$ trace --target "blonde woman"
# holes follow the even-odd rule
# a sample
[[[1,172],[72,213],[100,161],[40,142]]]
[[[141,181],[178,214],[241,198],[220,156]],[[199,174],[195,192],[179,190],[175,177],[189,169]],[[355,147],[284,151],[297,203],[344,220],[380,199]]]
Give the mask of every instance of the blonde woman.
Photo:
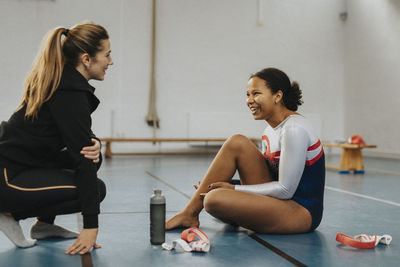
[[[44,49],[40,51],[32,69],[26,78],[23,98],[19,106],[7,122],[1,122],[0,130],[0,229],[17,247],[27,247],[35,245],[35,240],[25,239],[18,221],[31,217],[38,217],[29,233],[33,239],[42,239],[51,237],[68,238],[78,238],[66,251],[67,254],[86,253],[91,249],[101,247],[97,244],[99,204],[104,198],[106,193],[105,185],[96,175],[101,163],[100,143],[91,130],[91,114],[97,107],[100,101],[94,94],[95,88],[88,83],[89,79],[103,80],[108,67],[113,64],[108,33],[102,26],[92,23],[81,23],[70,29],[61,27],[52,30],[44,40]],[[54,224],[56,215],[74,213],[82,210],[84,229],[78,234]]]

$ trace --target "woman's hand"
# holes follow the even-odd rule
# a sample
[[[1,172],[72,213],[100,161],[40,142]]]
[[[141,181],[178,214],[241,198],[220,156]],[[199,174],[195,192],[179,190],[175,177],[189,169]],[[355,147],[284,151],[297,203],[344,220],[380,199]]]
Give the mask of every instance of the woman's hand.
[[[93,139],[93,137],[91,140],[93,144],[92,146],[83,147],[80,153],[83,154],[85,158],[93,160],[94,163],[99,163],[100,151],[101,146],[99,141],[97,139]]]
[[[89,252],[92,247],[98,249],[96,248],[101,248],[101,245],[97,244],[96,241],[98,232],[98,228],[95,228],[91,229],[83,229],[78,237],[71,247],[70,245],[70,247],[64,252],[67,254],[73,255],[78,253],[80,254],[84,254],[88,252]]]

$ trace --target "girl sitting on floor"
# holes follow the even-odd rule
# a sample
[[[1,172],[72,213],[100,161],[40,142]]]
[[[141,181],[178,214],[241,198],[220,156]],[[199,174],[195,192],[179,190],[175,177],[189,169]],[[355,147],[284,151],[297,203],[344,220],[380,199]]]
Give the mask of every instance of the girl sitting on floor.
[[[247,84],[247,104],[255,120],[266,120],[267,126],[262,137],[262,152],[247,138],[241,135],[235,135],[229,138],[223,145],[210,166],[204,178],[199,185],[194,195],[184,209],[166,222],[166,230],[181,227],[199,226],[199,214],[203,208],[210,214],[226,223],[238,225],[260,233],[279,233],[284,234],[309,232],[317,228],[322,219],[325,176],[324,152],[321,143],[306,118],[296,112],[298,108],[302,103],[302,94],[298,84],[290,81],[286,73],[274,68],[266,68],[251,76]],[[229,183],[237,170],[240,177],[240,186]]]

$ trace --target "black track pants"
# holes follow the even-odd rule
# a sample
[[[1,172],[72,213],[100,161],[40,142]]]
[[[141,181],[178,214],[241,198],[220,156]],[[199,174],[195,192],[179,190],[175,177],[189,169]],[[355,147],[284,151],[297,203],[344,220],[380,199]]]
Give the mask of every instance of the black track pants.
[[[65,168],[44,169],[40,168],[25,170],[21,172],[17,172],[0,166],[0,211],[5,212],[10,212],[16,220],[25,219],[31,217],[37,217],[41,222],[53,223],[56,215],[75,213],[81,211],[81,205],[75,179],[75,174],[72,169],[68,169],[70,163],[67,158],[63,158],[60,165]],[[106,192],[106,188],[104,182],[99,179],[97,181],[100,202],[104,199]],[[98,168],[100,167],[100,161]]]

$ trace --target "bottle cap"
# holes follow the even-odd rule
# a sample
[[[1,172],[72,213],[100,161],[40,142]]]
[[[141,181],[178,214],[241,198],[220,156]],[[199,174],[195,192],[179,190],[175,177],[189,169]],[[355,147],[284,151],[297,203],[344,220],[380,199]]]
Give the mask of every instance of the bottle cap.
[[[154,192],[154,194],[161,195],[162,191],[163,190],[157,189],[155,189]]]

